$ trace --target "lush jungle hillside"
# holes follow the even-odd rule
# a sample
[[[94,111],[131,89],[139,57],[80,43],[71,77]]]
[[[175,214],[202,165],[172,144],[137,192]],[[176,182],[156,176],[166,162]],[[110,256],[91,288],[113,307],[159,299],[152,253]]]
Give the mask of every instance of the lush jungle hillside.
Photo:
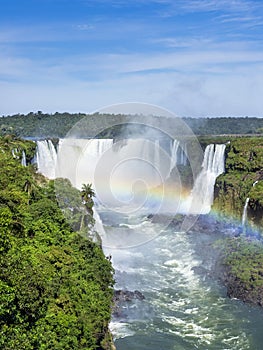
[[[241,138],[230,138],[230,142],[227,143],[226,154],[225,173],[220,175],[216,180],[215,191],[215,196],[213,208],[222,217],[227,218],[231,217],[242,225],[240,237],[229,237],[220,243],[223,264],[224,268],[222,277],[227,287],[228,295],[245,301],[263,306],[263,246],[262,242],[263,238],[263,137],[243,137]]]
[[[240,220],[241,220],[245,203],[248,197],[249,199],[247,209],[247,218],[250,224],[263,227],[263,137],[243,137],[241,138],[231,138],[226,148],[226,154],[225,173],[221,175],[217,178],[215,189],[215,198],[213,208],[221,213],[229,216],[230,215]]]
[[[122,124],[131,122],[141,122],[147,124],[145,117],[138,115],[133,116],[123,115],[96,114],[88,115],[81,113],[58,113],[50,114],[40,111],[36,112],[31,112],[27,114],[18,114],[10,116],[4,116],[0,117],[0,135],[11,134],[22,137],[47,138],[64,137],[73,126],[84,117],[87,117],[88,125],[87,130],[93,130],[94,121],[98,121],[104,132],[100,136],[109,137],[115,137],[124,132],[123,125],[116,126],[108,130],[104,130],[103,125],[105,118],[115,124]],[[192,130],[197,135],[239,134],[259,134],[263,133],[263,118],[249,118],[218,117],[214,118],[183,118],[183,120]],[[154,117],[154,124],[162,129],[163,123],[169,124],[169,130],[176,132],[176,124],[174,131],[173,128],[174,123],[167,119]],[[145,136],[145,127],[142,127],[140,131]],[[90,135],[94,135],[91,131]],[[85,136],[89,135],[86,132]]]
[[[62,208],[66,214],[73,211],[71,207],[73,199],[79,203],[74,215],[70,216],[71,226],[66,222],[65,217],[57,203],[53,181],[48,182],[44,177],[36,173],[34,167],[21,165],[22,151],[26,153],[27,161],[31,159],[35,151],[35,146],[33,142],[19,140],[9,136],[0,139],[0,308],[0,325],[1,331],[0,348],[4,350],[19,349],[86,350],[111,349],[108,325],[111,315],[111,306],[113,294],[113,272],[110,262],[105,258],[99,245],[92,242],[89,238],[92,228],[91,213],[92,191],[89,185],[84,186],[78,200],[75,195],[77,190],[73,189],[68,181],[58,180],[58,196],[61,188],[69,194],[72,200]],[[82,235],[72,229],[81,229]],[[81,202],[85,202],[84,209],[81,207]]]

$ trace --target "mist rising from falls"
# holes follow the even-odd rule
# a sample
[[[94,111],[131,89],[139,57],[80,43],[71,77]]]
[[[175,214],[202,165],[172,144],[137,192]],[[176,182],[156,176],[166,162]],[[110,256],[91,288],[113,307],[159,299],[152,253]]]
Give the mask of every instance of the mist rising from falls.
[[[61,177],[68,178],[76,188],[81,189],[82,184],[91,183],[96,193],[96,200],[108,207],[126,206],[148,206],[150,209],[159,205],[158,201],[167,201],[163,193],[148,194],[150,190],[162,186],[171,175],[177,165],[186,165],[188,161],[186,143],[181,144],[178,140],[172,140],[165,146],[160,140],[134,139],[126,139],[114,142],[113,139],[61,139],[58,145],[58,154],[51,140],[37,141],[37,147],[36,160],[39,171],[49,178]],[[164,208],[171,213],[181,212],[188,213],[209,213],[213,200],[215,178],[224,171],[224,159],[225,145],[217,145],[211,144],[206,147],[201,172],[197,177],[190,195],[184,204],[185,199],[179,198],[181,206],[178,210],[178,203],[173,202],[174,198]]]

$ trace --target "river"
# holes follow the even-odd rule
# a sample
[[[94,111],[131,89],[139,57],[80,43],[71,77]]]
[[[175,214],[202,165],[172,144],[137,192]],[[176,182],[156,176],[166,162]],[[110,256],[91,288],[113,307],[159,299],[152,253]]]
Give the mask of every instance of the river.
[[[225,288],[209,274],[214,263],[214,257],[210,247],[219,237],[205,233],[191,233],[177,232],[171,227],[166,228],[163,232],[160,224],[153,223],[139,217],[117,216],[105,211],[99,213],[105,225],[106,239],[104,246],[105,253],[112,256],[113,265],[116,271],[116,289],[138,290],[143,293],[146,299],[123,303],[121,313],[118,317],[113,316],[111,327],[117,350],[186,350],[190,349],[237,350],[261,350],[263,342],[262,326],[263,322],[263,310],[257,307],[247,305],[238,300],[227,298]],[[128,248],[115,248],[121,240],[125,240],[127,236],[151,233],[149,237],[153,237],[152,230],[156,231],[156,237],[147,243]]]
[[[104,253],[112,256],[112,262],[115,269],[116,289],[139,290],[145,296],[145,300],[136,300],[123,304],[120,317],[113,316],[110,327],[118,350],[191,350],[195,349],[230,350],[262,350],[263,338],[262,328],[263,322],[263,310],[258,307],[249,306],[238,300],[230,300],[226,295],[226,291],[211,273],[215,257],[209,246],[219,237],[202,232],[195,233],[177,232],[171,225],[150,222],[141,212],[147,203],[150,213],[158,214],[166,209],[166,201],[171,207],[171,213],[176,214],[176,200],[170,198],[170,187],[167,192],[147,194],[146,188],[154,189],[159,180],[168,178],[163,173],[171,170],[178,158],[172,153],[164,153],[159,143],[142,140],[127,140],[116,145],[111,139],[96,139],[92,140],[70,139],[60,143],[59,162],[54,160],[56,154],[51,143],[47,141],[38,142],[38,170],[49,177],[65,177],[70,179],[73,185],[80,189],[83,183],[94,183],[97,200],[105,205],[98,209],[105,231],[102,235]],[[197,199],[197,213],[209,212],[212,202],[215,178],[224,170],[224,145],[208,145],[205,151],[202,169],[195,182],[192,193]],[[183,190],[180,197],[180,204],[185,203]],[[124,207],[133,203],[135,209]],[[58,166],[57,172],[53,169],[57,162]],[[177,152],[177,146],[171,148]]]

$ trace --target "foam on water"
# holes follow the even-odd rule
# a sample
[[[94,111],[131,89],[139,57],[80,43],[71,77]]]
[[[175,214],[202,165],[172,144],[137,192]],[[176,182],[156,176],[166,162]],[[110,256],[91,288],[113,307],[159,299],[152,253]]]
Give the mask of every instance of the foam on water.
[[[167,336],[165,349],[192,349],[196,348],[204,350],[208,349],[219,350],[225,349],[238,350],[261,349],[254,347],[249,328],[250,321],[244,314],[242,310],[242,304],[225,298],[216,286],[205,281],[195,272],[194,268],[199,266],[204,262],[196,254],[193,243],[189,238],[189,234],[181,232],[173,232],[169,229],[154,240],[142,246],[124,251],[112,251],[113,262],[117,270],[116,277],[119,288],[126,288],[130,290],[138,289],[147,297],[142,304],[136,303],[132,312],[129,308],[125,324],[126,334],[119,333],[117,328],[112,328],[118,350],[131,349],[131,342],[135,348],[148,350],[149,342],[155,340],[157,346],[151,345],[151,349],[160,350],[159,344],[160,334]],[[158,225],[151,224],[153,229],[157,229]],[[141,316],[136,318],[136,311]],[[144,341],[140,338],[143,333]],[[133,313],[129,319],[129,312]]]

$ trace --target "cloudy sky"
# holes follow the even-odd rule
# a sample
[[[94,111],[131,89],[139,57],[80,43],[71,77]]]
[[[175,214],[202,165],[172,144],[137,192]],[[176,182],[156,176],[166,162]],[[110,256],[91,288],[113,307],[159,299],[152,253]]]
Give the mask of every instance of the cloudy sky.
[[[263,116],[263,2],[259,0],[87,0],[0,0],[0,115],[19,113],[41,110],[45,112],[65,111],[74,112],[91,112],[111,104],[130,102],[138,102],[151,103],[168,109],[181,116]]]

